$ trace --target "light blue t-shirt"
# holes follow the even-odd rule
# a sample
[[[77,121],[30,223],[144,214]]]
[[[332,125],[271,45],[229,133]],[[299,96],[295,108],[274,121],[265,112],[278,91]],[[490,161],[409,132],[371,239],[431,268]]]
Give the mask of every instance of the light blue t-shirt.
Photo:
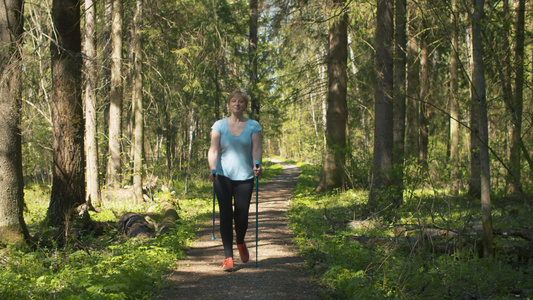
[[[239,136],[233,136],[229,130],[227,117],[216,122],[211,128],[221,135],[219,155],[218,154],[216,170],[218,174],[230,178],[228,179],[239,181],[251,179],[254,177],[253,168],[252,145],[252,136],[253,134],[262,130],[259,123],[253,119],[248,119],[242,132]]]

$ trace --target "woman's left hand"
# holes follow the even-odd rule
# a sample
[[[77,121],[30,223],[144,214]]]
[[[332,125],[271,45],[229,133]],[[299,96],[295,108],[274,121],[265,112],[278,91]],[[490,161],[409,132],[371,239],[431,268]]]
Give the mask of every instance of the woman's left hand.
[[[254,173],[255,178],[256,177],[260,177],[262,173],[262,169],[260,165],[254,165],[253,169]]]

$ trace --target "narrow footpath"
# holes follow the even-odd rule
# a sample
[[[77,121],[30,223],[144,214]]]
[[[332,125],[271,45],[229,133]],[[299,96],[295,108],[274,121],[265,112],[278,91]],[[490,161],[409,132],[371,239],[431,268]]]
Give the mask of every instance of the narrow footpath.
[[[255,189],[250,210],[250,221],[246,241],[250,255],[250,261],[245,264],[241,262],[235,244],[234,249],[235,268],[233,272],[223,272],[221,266],[224,257],[222,244],[218,230],[218,215],[216,221],[215,241],[212,240],[212,223],[206,224],[199,234],[192,247],[186,250],[187,258],[179,262],[179,266],[168,280],[174,284],[162,292],[161,296],[153,299],[290,299],[321,299],[315,283],[310,282],[307,272],[303,266],[303,261],[297,254],[292,243],[291,232],[288,226],[288,217],[286,213],[288,206],[288,200],[295,185],[300,171],[297,166],[289,164],[283,164],[283,173],[273,178],[268,182],[259,186],[259,239],[257,255],[258,259],[256,268]]]

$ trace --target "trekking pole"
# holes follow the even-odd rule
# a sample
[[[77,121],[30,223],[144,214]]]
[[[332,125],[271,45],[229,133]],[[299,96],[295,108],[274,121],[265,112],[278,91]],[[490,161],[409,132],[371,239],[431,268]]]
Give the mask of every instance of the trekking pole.
[[[212,240],[215,240],[215,182],[213,182],[213,201],[212,216],[213,230],[212,228],[213,233],[212,234]],[[212,170],[213,177],[214,176],[216,176],[216,170]]]
[[[256,217],[256,261],[255,266],[258,267],[258,177],[256,176]],[[256,161],[255,164],[256,168],[259,168],[260,161]]]

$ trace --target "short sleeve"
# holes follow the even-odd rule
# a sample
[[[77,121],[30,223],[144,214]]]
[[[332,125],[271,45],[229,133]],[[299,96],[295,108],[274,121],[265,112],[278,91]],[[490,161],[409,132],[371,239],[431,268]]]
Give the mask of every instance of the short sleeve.
[[[260,122],[258,122],[254,120],[250,120],[252,121],[251,123],[252,127],[251,130],[253,135],[254,133],[262,131],[262,129],[259,123]]]
[[[215,131],[219,133],[220,134],[224,133],[222,132],[223,126],[223,120],[219,120],[215,122],[211,128]]]

